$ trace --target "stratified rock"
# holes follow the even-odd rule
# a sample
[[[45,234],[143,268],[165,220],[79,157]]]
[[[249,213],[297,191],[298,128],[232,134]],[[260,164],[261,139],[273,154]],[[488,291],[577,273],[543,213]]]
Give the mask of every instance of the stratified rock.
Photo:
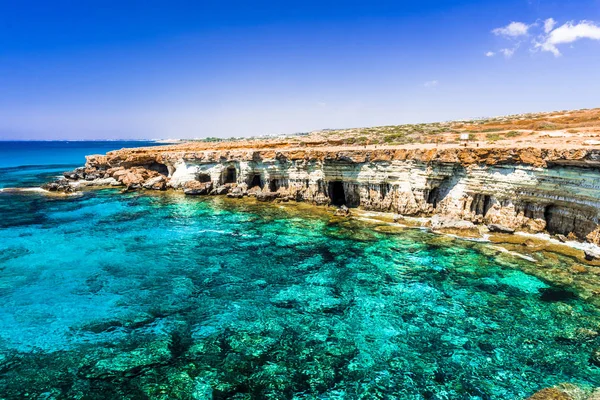
[[[238,147],[237,143],[218,145],[197,143],[172,146],[117,150],[104,155],[88,156],[83,174],[86,180],[113,177],[125,186],[135,189],[159,174],[168,175],[167,186],[181,189],[189,181],[211,179],[219,187],[210,189],[210,194],[227,194],[236,185],[251,182],[254,187],[267,182],[264,190],[252,189],[249,194],[256,194],[260,200],[290,199],[326,206],[344,197],[347,206],[411,216],[440,215],[447,219],[489,225],[493,232],[510,233],[517,230],[536,233],[546,231],[579,240],[585,237],[589,242],[600,244],[600,191],[597,187],[597,169],[600,165],[600,149],[574,148],[501,148],[493,147],[405,148],[401,147],[378,149],[317,147],[297,148],[277,147]],[[459,223],[450,229],[475,230],[469,225]],[[68,178],[81,180],[77,170],[67,174]],[[232,192],[232,197],[240,197],[239,189]],[[255,176],[261,177],[257,185]]]
[[[491,224],[487,226],[490,231],[491,232],[509,234],[513,234],[516,230],[499,224]]]

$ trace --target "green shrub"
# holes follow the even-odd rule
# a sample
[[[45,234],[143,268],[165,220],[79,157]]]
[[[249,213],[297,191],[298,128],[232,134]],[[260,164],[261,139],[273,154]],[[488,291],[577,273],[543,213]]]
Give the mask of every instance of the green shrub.
[[[499,134],[495,133],[490,133],[486,135],[486,139],[489,141],[496,141],[501,139],[501,136]]]

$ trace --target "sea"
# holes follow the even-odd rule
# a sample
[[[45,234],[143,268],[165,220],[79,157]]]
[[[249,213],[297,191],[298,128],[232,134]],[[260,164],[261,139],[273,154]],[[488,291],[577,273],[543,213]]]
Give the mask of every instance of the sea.
[[[221,197],[187,197],[180,193],[121,192],[118,188],[85,191],[71,196],[51,196],[39,191],[14,191],[7,188],[34,188],[85,162],[85,156],[125,147],[148,146],[153,142],[0,142],[0,399],[524,399],[541,389],[562,384],[575,385],[583,391],[600,385],[600,368],[591,358],[600,347],[600,313],[598,307],[570,287],[556,286],[541,273],[550,268],[568,270],[574,259],[558,254],[536,254],[538,265],[485,244],[413,229],[385,229],[385,225],[334,216],[330,209],[302,204],[264,204]]]

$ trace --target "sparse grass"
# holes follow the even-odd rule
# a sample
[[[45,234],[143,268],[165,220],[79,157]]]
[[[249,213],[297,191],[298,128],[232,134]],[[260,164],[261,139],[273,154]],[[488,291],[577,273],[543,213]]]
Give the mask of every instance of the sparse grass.
[[[400,145],[415,143],[440,143],[451,144],[460,143],[459,138],[461,134],[469,133],[469,140],[485,140],[491,142],[502,140],[518,143],[517,139],[551,130],[564,130],[569,133],[590,133],[586,129],[600,127],[600,108],[591,110],[579,110],[563,112],[534,113],[447,122],[427,123],[339,129],[326,129],[308,133],[291,135],[287,138],[282,136],[276,137],[267,137],[261,136],[249,138],[236,138],[224,139],[211,137],[201,140],[205,142],[216,142],[213,146],[233,147],[239,145],[240,140],[252,140],[267,143],[274,147],[277,143],[297,146],[305,142],[307,146],[340,145],[354,145],[359,146],[369,144],[373,145],[380,144]],[[288,142],[294,136],[294,144]]]
[[[505,130],[502,128],[489,128],[479,131],[482,133],[495,132],[499,132]]]

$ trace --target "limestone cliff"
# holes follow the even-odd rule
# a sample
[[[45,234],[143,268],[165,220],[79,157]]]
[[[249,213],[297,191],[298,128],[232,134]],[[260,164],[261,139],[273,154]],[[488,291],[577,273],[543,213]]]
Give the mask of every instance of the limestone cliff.
[[[192,151],[172,146],[140,149],[125,149],[102,155],[89,156],[77,179],[106,181],[109,177],[130,188],[164,189],[168,187],[185,190],[189,194],[228,194],[234,197],[254,195],[263,200],[280,198],[324,205],[329,204],[415,216],[439,214],[476,223],[499,224],[509,228],[534,232],[547,231],[552,234],[572,235],[596,243],[600,242],[599,216],[600,206],[600,150],[581,148],[563,150],[548,148],[469,148],[459,147],[436,149],[401,148],[375,149],[320,149],[204,150]]]

